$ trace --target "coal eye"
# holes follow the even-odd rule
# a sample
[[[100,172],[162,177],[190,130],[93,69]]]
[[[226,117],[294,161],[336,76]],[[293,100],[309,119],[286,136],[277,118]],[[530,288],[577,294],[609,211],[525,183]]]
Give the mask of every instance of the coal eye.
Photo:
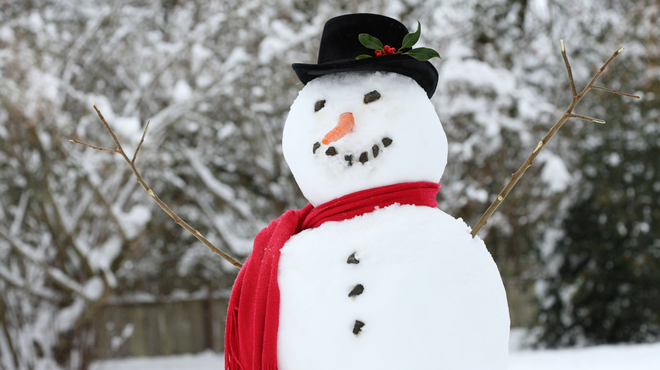
[[[367,104],[375,101],[379,99],[380,99],[381,95],[378,91],[375,90],[365,94],[364,99],[364,103]]]
[[[315,103],[314,108],[315,112],[317,112],[322,109],[325,105],[326,100],[320,100]]]

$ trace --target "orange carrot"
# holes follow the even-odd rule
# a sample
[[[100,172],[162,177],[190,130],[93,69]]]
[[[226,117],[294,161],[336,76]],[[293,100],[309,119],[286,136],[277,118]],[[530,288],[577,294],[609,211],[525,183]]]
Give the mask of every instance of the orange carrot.
[[[337,125],[330,131],[326,134],[322,140],[323,145],[328,145],[329,143],[334,142],[340,139],[352,130],[354,126],[354,118],[352,113],[343,113],[340,117]]]

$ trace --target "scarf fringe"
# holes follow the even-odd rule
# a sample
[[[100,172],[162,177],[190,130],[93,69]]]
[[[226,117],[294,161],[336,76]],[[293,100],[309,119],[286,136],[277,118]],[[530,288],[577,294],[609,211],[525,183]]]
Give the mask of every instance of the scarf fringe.
[[[227,318],[225,333],[225,370],[242,370],[244,369],[239,360],[239,334],[237,322],[238,322],[238,309],[231,306]]]

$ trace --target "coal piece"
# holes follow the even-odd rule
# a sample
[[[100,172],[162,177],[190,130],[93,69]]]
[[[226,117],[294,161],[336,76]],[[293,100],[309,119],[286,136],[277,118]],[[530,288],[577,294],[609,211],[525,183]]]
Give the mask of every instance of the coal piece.
[[[345,161],[347,161],[349,166],[352,166],[353,162],[353,156],[351,155],[345,155],[344,157]]]
[[[364,327],[365,323],[362,322],[358,320],[356,320],[354,325],[353,332],[356,335],[358,335],[363,327]]]
[[[372,148],[373,157],[376,158],[378,156],[380,149],[378,146],[379,145],[374,145]]]
[[[357,284],[351,291],[348,295],[350,297],[358,296],[364,292],[364,286],[361,284]]]

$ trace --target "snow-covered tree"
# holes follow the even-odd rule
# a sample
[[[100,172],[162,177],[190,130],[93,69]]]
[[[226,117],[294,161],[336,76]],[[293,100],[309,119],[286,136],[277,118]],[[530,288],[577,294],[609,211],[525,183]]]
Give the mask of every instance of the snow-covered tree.
[[[643,99],[637,101],[624,97],[599,93],[581,108],[607,120],[606,126],[581,123],[574,124],[570,133],[576,155],[570,162],[577,180],[565,212],[560,219],[560,232],[555,235],[555,248],[547,251],[545,261],[549,277],[538,282],[542,306],[538,321],[542,326],[541,340],[547,345],[559,346],[585,342],[592,343],[643,342],[660,340],[660,169],[657,158],[660,152],[660,73],[660,28],[657,22],[660,15],[660,6],[654,1],[631,2],[611,1],[606,8],[599,2],[569,4],[587,14],[574,24],[584,41],[579,58],[588,61],[615,42],[626,46],[626,51],[603,78],[603,85],[619,90],[638,93]],[[571,13],[558,7],[562,14]]]
[[[83,369],[92,358],[109,354],[109,349],[95,347],[90,325],[98,309],[110,296],[138,292],[161,296],[179,288],[196,291],[211,282],[214,289],[228,289],[237,271],[211,255],[160,213],[131,178],[132,174],[118,156],[70,144],[67,138],[84,139],[102,147],[114,145],[90,107],[95,100],[129,151],[134,151],[143,126],[149,118],[153,123],[137,164],[154,189],[221,249],[243,258],[249,251],[250,239],[265,222],[296,202],[297,192],[279,154],[279,126],[295,91],[294,74],[283,64],[285,59],[298,59],[299,43],[311,43],[319,24],[294,22],[291,17],[306,19],[302,12],[280,13],[281,4],[237,1],[157,2],[131,1],[13,2],[2,6],[0,33],[0,99],[2,103],[0,137],[0,279],[1,361],[4,368],[66,367]]]

